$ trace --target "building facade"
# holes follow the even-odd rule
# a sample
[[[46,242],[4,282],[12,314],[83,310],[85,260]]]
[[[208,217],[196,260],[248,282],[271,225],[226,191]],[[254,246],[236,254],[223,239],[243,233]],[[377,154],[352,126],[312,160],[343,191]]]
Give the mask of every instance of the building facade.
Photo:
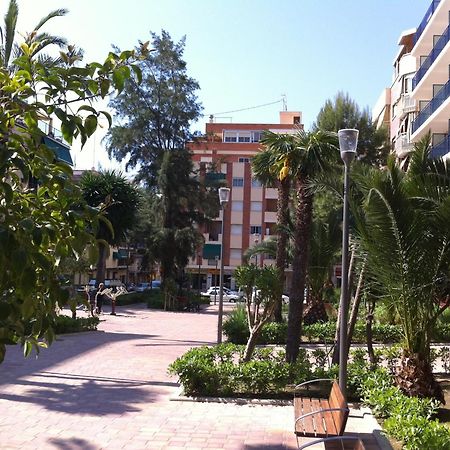
[[[277,189],[264,187],[252,177],[251,158],[262,149],[260,141],[265,130],[281,133],[292,133],[299,128],[303,128],[301,112],[281,111],[280,122],[276,124],[224,123],[207,122],[205,137],[189,144],[195,166],[206,176],[219,176],[231,190],[229,203],[225,209],[223,218],[221,213],[203,232],[205,244],[201,252],[189,263],[187,270],[192,273],[193,285],[203,289],[218,284],[220,244],[224,244],[224,285],[235,288],[233,274],[235,269],[242,264],[244,252],[250,247],[276,234]],[[275,263],[269,256],[260,255],[255,261],[258,265]],[[224,230],[223,237],[221,233],[222,219]]]
[[[373,111],[373,118],[379,126],[386,115],[392,144],[398,160],[403,160],[416,142],[429,133],[431,134],[431,157],[450,155],[449,125],[450,116],[450,0],[432,0],[421,22],[416,29],[408,30],[402,33],[398,42],[400,49],[394,61],[394,70],[393,83],[389,89],[383,92]]]

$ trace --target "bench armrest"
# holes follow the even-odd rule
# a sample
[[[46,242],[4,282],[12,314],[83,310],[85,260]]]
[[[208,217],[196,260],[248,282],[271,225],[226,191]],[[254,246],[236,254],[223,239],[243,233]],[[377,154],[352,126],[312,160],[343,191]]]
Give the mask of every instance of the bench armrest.
[[[294,389],[298,389],[299,388],[310,384],[319,382],[328,381],[332,382],[336,380],[334,379],[314,379],[316,380],[312,380],[301,383],[295,386]]]
[[[335,440],[340,440],[338,441],[347,440],[353,440],[358,441],[360,438],[357,436],[332,436],[334,437],[329,437],[325,438],[317,439],[304,444],[298,447],[299,450],[302,450],[310,446]]]
[[[295,419],[295,424],[300,420],[304,419],[306,417],[314,415],[321,414],[328,412],[340,411],[341,412],[349,412],[349,408],[326,408],[307,413],[300,416]]]

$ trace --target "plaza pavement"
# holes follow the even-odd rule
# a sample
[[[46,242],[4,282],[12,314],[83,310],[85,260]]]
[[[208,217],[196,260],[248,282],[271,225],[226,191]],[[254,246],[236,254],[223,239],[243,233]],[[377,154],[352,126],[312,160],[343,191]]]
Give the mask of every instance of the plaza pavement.
[[[110,316],[108,308],[102,316],[98,331],[63,335],[48,349],[42,350],[38,358],[24,358],[19,347],[8,347],[5,361],[0,366],[0,449],[59,449],[63,450],[132,449],[196,449],[276,450],[297,448],[293,430],[293,406],[178,401],[180,389],[176,379],[167,374],[167,366],[191,347],[214,343],[216,337],[217,309],[213,305],[197,313],[181,312],[177,313],[149,310],[141,305],[117,308],[118,316]],[[378,449],[371,431],[378,426],[372,417],[357,411],[352,413],[347,426],[347,432],[359,432],[368,444],[368,450]],[[317,450],[322,446],[309,447]]]

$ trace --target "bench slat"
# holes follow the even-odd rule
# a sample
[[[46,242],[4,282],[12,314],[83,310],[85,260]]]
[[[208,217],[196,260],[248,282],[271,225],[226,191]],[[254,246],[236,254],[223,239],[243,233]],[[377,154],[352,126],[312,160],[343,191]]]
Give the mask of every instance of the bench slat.
[[[332,387],[330,395],[330,408],[348,408],[348,405],[343,395],[337,382],[334,380]],[[339,411],[332,412],[334,420],[337,429],[336,434],[341,435],[344,433],[345,428],[349,412]]]

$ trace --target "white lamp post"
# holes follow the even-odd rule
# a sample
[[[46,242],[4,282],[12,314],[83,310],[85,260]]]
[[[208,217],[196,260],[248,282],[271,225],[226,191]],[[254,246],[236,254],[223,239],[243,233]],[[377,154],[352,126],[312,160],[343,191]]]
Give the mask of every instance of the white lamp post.
[[[229,201],[230,193],[230,188],[221,187],[219,190],[219,199],[222,211],[221,236],[220,262],[219,285],[219,299],[218,322],[218,333],[217,342],[219,345],[222,341],[222,333],[223,311],[223,282],[224,262],[223,258],[224,252],[224,215],[226,206]]]
[[[343,129],[338,131],[339,144],[341,156],[345,168],[344,173],[343,226],[342,249],[341,291],[340,304],[340,322],[339,345],[339,385],[345,397],[346,396],[347,376],[347,328],[349,304],[348,279],[349,264],[348,257],[349,234],[348,213],[348,190],[350,165],[353,159],[355,158],[359,131],[355,129]]]

